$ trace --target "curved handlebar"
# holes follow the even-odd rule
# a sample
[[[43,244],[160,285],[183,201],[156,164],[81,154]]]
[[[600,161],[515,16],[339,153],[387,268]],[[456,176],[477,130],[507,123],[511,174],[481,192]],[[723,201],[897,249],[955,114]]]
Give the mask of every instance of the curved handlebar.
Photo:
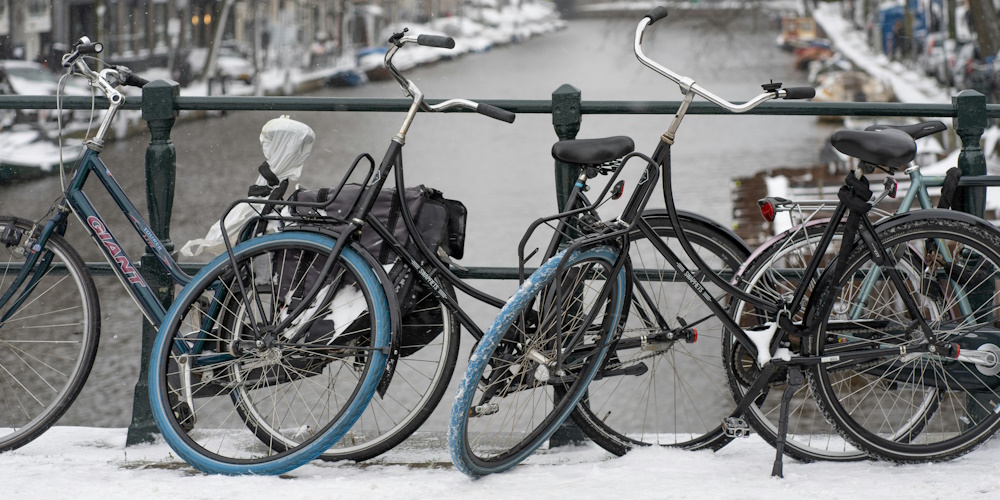
[[[683,94],[692,94],[700,96],[713,103],[734,113],[741,113],[754,108],[766,101],[777,98],[794,99],[810,98],[814,96],[814,90],[810,88],[798,88],[780,89],[780,84],[774,84],[775,88],[765,87],[767,91],[742,104],[735,104],[717,96],[699,85],[691,78],[680,75],[654,61],[643,53],[641,44],[646,27],[667,16],[665,7],[657,7],[651,11],[639,21],[634,38],[634,52],[641,63],[679,85]]]
[[[464,99],[451,99],[432,106],[424,100],[424,95],[414,83],[406,78],[402,74],[392,63],[392,58],[399,49],[407,43],[417,43],[418,45],[451,49],[456,45],[453,37],[434,35],[408,35],[406,28],[403,31],[392,35],[389,39],[390,47],[386,54],[384,61],[385,66],[407,95],[414,98],[419,104],[420,109],[433,112],[457,108],[469,109],[492,118],[509,123],[514,122],[515,114],[509,111],[493,106]],[[409,127],[410,117],[404,125],[404,130]]]

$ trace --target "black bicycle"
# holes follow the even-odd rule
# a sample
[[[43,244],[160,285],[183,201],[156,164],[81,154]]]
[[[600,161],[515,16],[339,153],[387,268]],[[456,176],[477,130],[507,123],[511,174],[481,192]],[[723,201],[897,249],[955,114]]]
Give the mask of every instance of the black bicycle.
[[[965,454],[993,435],[1000,423],[1000,380],[997,376],[998,357],[991,346],[1000,340],[1000,330],[994,325],[1000,303],[1000,231],[973,215],[941,210],[925,210],[896,215],[875,225],[866,216],[874,199],[864,172],[880,169],[891,174],[908,164],[916,152],[912,137],[898,130],[837,132],[831,140],[835,148],[859,160],[861,167],[847,176],[831,220],[843,222],[842,244],[833,265],[820,267],[840,224],[828,225],[796,289],[782,295],[756,294],[721,278],[698,255],[683,231],[675,236],[697,270],[688,267],[668,246],[661,244],[641,213],[662,170],[662,190],[672,227],[682,227],[672,197],[670,152],[678,129],[696,95],[733,112],[745,112],[771,99],[811,98],[814,89],[781,88],[781,84],[764,84],[764,93],[743,104],[732,104],[646,57],[640,48],[645,28],[668,15],[662,6],[646,14],[637,27],[633,49],[641,63],[678,84],[684,97],[673,120],[650,157],[634,153],[628,156],[645,161],[644,176],[621,216],[576,239],[551,264],[557,282],[578,255],[598,254],[608,277],[628,268],[632,233],[641,232],[726,328],[721,356],[730,360],[737,348],[749,365],[725,364],[746,387],[734,410],[721,421],[725,436],[745,435],[750,429],[741,416],[774,386],[783,384],[773,475],[781,475],[790,398],[807,380],[821,410],[845,440],[874,457],[903,462],[943,460]],[[538,310],[560,309],[560,303],[549,299],[569,294],[568,290],[539,287],[530,278],[499,316],[509,318],[507,326],[494,324],[473,354],[453,409],[449,440],[455,466],[473,477],[507,470],[541,446],[568,414],[563,401],[578,402],[577,414],[594,413],[586,396],[592,378],[629,376],[617,367],[621,323],[589,321],[601,317],[590,310],[579,324],[565,325],[547,339],[516,325],[530,325]],[[703,282],[706,278],[731,298],[730,306],[754,310],[745,324],[738,323]],[[685,325],[677,321],[653,340],[683,343]],[[594,295],[630,300],[618,281],[610,279]],[[535,409],[543,391],[557,409],[543,419]],[[578,422],[600,426],[600,418],[577,418]],[[588,362],[581,367],[578,353],[586,353]],[[571,141],[561,148],[576,149]]]
[[[384,63],[413,103],[377,169],[370,155],[359,155],[339,185],[325,194],[326,202],[237,200],[260,207],[260,217],[246,225],[250,232],[273,223],[281,228],[279,235],[309,235],[308,242],[289,240],[286,246],[276,234],[249,239],[212,263],[176,299],[160,331],[151,385],[161,428],[180,443],[198,439],[193,424],[224,410],[232,412],[222,416],[243,419],[263,443],[273,449],[300,447],[299,441],[317,430],[263,425],[262,404],[251,410],[206,407],[202,402],[231,396],[236,402],[253,400],[241,386],[287,381],[303,384],[317,380],[325,381],[324,392],[335,394],[316,407],[331,415],[345,410],[339,402],[353,401],[374,368],[366,352],[386,354],[385,368],[367,406],[348,431],[337,425],[340,435],[320,457],[331,460],[367,460],[395,447],[423,424],[443,397],[457,362],[461,325],[478,341],[484,334],[457,302],[457,291],[500,309],[507,301],[482,292],[457,277],[439,250],[448,242],[428,242],[407,190],[384,191],[384,183],[393,178],[395,186],[406,186],[401,153],[407,132],[418,112],[466,108],[509,123],[515,115],[496,107],[459,99],[430,104],[416,85],[392,65],[393,56],[408,42],[449,49],[454,43],[450,38],[402,33],[393,35]],[[584,194],[589,178],[616,173],[619,159],[634,148],[630,139],[618,138],[611,148],[589,150],[566,207],[584,207],[576,224],[553,224],[554,236],[544,255],[556,254],[561,240],[583,230],[594,217]],[[731,270],[750,253],[737,237],[719,225],[696,215],[681,215],[682,224],[705,246],[705,257]],[[372,211],[377,202],[393,199],[410,241],[395,232]],[[383,294],[391,316],[384,328],[392,331],[388,345],[378,345],[369,333],[383,328],[371,312]],[[668,244],[675,234],[663,212],[647,213],[657,238]],[[357,278],[361,273],[347,268],[349,256],[378,276],[380,287]],[[211,346],[212,356],[197,357],[169,346]],[[374,246],[397,257],[385,262],[368,250]],[[573,278],[578,285],[600,281],[600,277],[583,274]],[[649,309],[668,297],[652,295],[642,307]],[[652,381],[653,374],[636,373],[629,382]],[[347,183],[368,164],[360,186]],[[280,401],[269,406],[275,413],[303,411],[280,408]],[[242,378],[224,375],[239,363]],[[270,377],[264,377],[272,365],[283,366]],[[198,461],[199,451],[181,456]],[[683,301],[669,301],[666,306],[682,307]],[[714,353],[721,344],[721,335],[715,336]],[[381,271],[386,264],[396,264],[388,273]],[[259,242],[274,239],[268,246]]]

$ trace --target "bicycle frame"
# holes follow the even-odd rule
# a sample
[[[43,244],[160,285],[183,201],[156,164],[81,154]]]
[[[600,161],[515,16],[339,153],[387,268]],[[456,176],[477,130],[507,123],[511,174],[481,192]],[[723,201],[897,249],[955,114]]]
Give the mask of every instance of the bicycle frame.
[[[36,241],[32,243],[31,251],[18,275],[0,300],[0,304],[6,304],[34,270],[31,283],[47,272],[50,261],[43,256],[43,251],[51,234],[65,235],[68,212],[72,211],[94,239],[111,268],[147,320],[155,327],[159,327],[165,315],[165,308],[140,274],[136,265],[120,244],[83,190],[84,186],[90,175],[95,175],[143,240],[146,247],[157,259],[158,263],[171,277],[175,282],[183,286],[190,282],[191,276],[184,272],[165,248],[99,157],[98,152],[89,146],[80,162],[56,213],[45,223]],[[17,300],[21,301],[30,293],[32,286],[28,285]],[[4,320],[10,317],[17,309],[18,302],[5,315]]]

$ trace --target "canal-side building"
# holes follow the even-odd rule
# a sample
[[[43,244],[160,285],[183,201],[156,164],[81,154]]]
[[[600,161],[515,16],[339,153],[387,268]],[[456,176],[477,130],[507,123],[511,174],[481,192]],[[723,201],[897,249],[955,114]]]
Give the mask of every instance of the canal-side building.
[[[219,39],[247,54],[256,46],[269,51],[281,62],[287,64],[291,55],[310,54],[302,59],[339,55],[353,49],[384,42],[378,39],[385,24],[412,21],[422,22],[432,18],[460,14],[465,4],[497,6],[505,4],[511,0],[96,0],[0,0],[0,59],[25,59],[57,64],[60,56],[80,37],[85,35],[105,45],[104,59],[125,64],[139,70],[154,66],[172,66],[172,59],[193,48],[208,47],[217,39],[216,28],[222,24],[223,31]]]

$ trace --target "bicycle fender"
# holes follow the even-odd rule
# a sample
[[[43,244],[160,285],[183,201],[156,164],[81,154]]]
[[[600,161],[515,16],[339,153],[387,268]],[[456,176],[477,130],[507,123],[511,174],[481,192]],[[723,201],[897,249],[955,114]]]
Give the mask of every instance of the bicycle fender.
[[[699,214],[678,209],[677,214],[682,223],[686,220],[704,224],[718,230],[725,235],[727,239],[737,247],[744,250],[749,254],[752,249],[731,229],[712,219]],[[642,217],[669,217],[667,209],[658,208],[656,209],[647,209],[642,212]]]
[[[355,241],[350,244],[351,248],[358,252],[371,266],[380,282],[389,304],[390,318],[390,344],[384,372],[376,387],[376,391],[380,397],[384,397],[395,371],[400,351],[401,321],[400,308],[396,294],[392,292],[394,288],[383,267],[374,256],[369,253],[360,243]]]
[[[933,208],[912,211],[894,215],[888,218],[875,223],[876,232],[880,232],[911,221],[918,220],[932,219],[939,220],[945,219],[963,222],[971,224],[980,229],[1000,234],[1000,230],[985,220],[974,215],[959,211]]]

